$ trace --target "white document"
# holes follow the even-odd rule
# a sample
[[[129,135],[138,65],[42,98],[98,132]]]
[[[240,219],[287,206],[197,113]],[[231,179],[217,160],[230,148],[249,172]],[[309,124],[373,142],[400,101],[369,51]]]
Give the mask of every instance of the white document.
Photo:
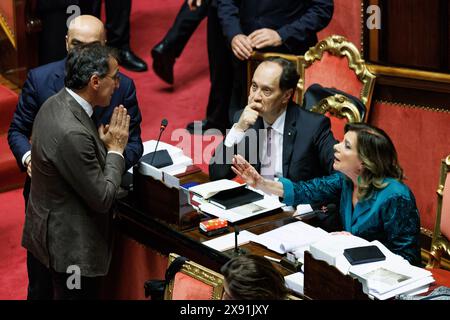
[[[297,205],[295,214],[293,215],[297,215],[300,216],[304,214],[309,213],[313,210],[310,204],[301,204]]]
[[[225,251],[231,249],[235,247],[235,233],[234,232],[218,237],[214,239],[203,242],[203,244],[218,251]],[[238,246],[242,245],[254,240],[258,236],[248,231],[244,230],[239,233],[237,237],[238,237]]]
[[[221,191],[232,189],[241,186],[238,182],[231,180],[226,179],[223,179],[219,180],[200,184],[190,188],[190,191],[194,193],[199,195],[205,199],[208,199],[216,194]]]
[[[264,199],[259,200],[254,202],[237,207],[226,210],[219,207],[213,204],[206,202],[200,204],[199,206],[200,210],[211,215],[228,220],[228,221],[233,223],[242,220],[279,208],[281,208],[284,204],[280,202],[278,197],[271,196],[265,195]],[[191,190],[197,186],[190,188]],[[257,191],[261,193],[263,192]]]
[[[291,274],[284,277],[285,279],[286,286],[290,289],[298,293],[303,295],[304,291],[304,274],[301,272],[297,272],[292,274]]]
[[[325,261],[330,265],[334,266],[344,274],[348,274],[351,265],[343,254],[344,249],[362,246],[367,246],[371,244],[368,241],[359,237],[351,235],[331,234],[316,242],[311,244],[309,250],[315,259]]]
[[[388,299],[397,295],[417,290],[434,282],[431,272],[425,269],[410,265],[407,260],[388,260],[375,263],[365,264],[364,268],[351,268],[349,274],[357,278],[363,285],[363,291],[368,294],[380,300]]]
[[[281,227],[259,235],[256,242],[280,254],[284,254],[287,252],[294,251],[299,248],[303,247],[328,235],[328,233],[320,228],[313,227],[301,221],[294,222]]]

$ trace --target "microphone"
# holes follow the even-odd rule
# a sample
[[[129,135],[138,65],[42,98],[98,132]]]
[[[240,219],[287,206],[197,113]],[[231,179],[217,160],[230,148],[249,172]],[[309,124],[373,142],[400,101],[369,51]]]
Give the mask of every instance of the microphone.
[[[160,131],[155,148],[150,164],[151,165],[153,165],[154,160],[156,153],[157,148],[163,131],[164,131],[168,124],[168,123],[167,119],[163,118],[160,125]]]
[[[240,255],[242,254],[246,254],[245,250],[238,247],[238,236],[241,231],[253,229],[258,227],[267,226],[273,224],[280,224],[285,225],[297,221],[303,221],[304,219],[308,219],[322,214],[326,214],[328,215],[332,213],[336,210],[336,206],[333,202],[316,210],[311,211],[303,214],[295,214],[292,216],[264,222],[241,229],[236,225],[234,227],[235,240],[235,244],[234,248],[232,252],[232,256]]]
[[[173,164],[173,162],[167,150],[157,150],[163,131],[165,130],[168,124],[168,120],[166,119],[162,119],[160,126],[160,130],[156,145],[154,151],[145,155],[141,158],[141,162],[142,161],[157,168],[160,168],[168,166]]]
[[[165,119],[162,119],[160,127],[160,131],[162,134],[162,131],[164,131],[168,124],[168,120],[164,118]]]

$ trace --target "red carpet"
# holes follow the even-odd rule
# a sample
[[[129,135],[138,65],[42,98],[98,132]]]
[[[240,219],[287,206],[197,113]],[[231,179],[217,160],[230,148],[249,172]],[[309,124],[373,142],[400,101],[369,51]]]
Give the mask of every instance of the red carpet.
[[[191,140],[191,136],[183,129],[189,121],[203,119],[209,91],[209,80],[206,45],[206,35],[205,20],[190,40],[182,55],[175,64],[175,86],[171,87],[162,82],[153,72],[151,68],[152,60],[150,56],[150,50],[163,36],[170,26],[181,4],[181,0],[167,0],[162,2],[156,1],[134,0],[131,19],[131,48],[149,64],[149,71],[141,73],[122,71],[134,79],[137,89],[138,99],[143,118],[142,125],[142,137],[143,141],[157,138],[159,131],[159,125],[162,118],[167,118],[169,122],[166,132],[163,134],[162,141],[181,146],[186,149],[185,153],[193,158],[194,162],[206,170],[209,157],[202,157],[202,150],[207,150],[207,155],[213,150],[213,146],[208,141],[216,138],[198,136]],[[24,207],[21,189],[0,194],[0,275],[0,299],[25,299],[27,284],[25,251],[20,245],[24,214]]]

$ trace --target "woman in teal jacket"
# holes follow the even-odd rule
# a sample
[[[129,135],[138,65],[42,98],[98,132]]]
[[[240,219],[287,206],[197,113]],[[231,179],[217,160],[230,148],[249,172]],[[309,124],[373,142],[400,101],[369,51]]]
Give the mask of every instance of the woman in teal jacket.
[[[344,140],[340,143],[335,145],[335,160],[333,166],[337,173],[303,182],[293,182],[284,178],[274,181],[264,179],[245,159],[238,155],[233,158],[233,171],[244,179],[251,186],[270,194],[279,195],[287,205],[296,205],[302,203],[311,203],[336,202],[340,200],[340,220],[345,231],[370,241],[377,239],[393,252],[402,256],[414,265],[420,265],[420,247],[419,243],[420,225],[420,220],[414,197],[409,188],[403,182],[403,171],[399,165],[395,148],[391,140],[383,130],[363,123],[350,123],[345,126],[345,133]]]

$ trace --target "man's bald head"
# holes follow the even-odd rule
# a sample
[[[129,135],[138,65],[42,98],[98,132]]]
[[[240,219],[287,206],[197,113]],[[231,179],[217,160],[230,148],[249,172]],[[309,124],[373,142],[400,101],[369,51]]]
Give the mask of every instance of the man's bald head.
[[[70,22],[66,39],[66,47],[68,51],[76,45],[95,42],[100,42],[103,46],[106,42],[106,38],[105,29],[102,21],[95,17],[90,15],[82,15],[75,18]]]

